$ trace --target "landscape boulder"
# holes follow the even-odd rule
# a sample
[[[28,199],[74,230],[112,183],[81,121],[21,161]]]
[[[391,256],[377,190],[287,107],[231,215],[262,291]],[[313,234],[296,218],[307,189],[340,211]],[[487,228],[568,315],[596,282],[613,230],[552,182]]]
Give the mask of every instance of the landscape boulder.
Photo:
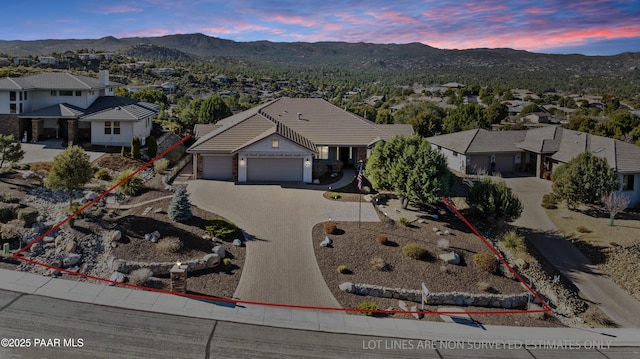
[[[206,268],[212,268],[216,266],[220,263],[220,259],[221,257],[216,253],[212,253],[204,256],[203,260],[204,260]]]
[[[116,271],[115,273],[114,271],[110,277],[110,281],[118,283],[124,283],[126,279],[126,278],[125,274]],[[109,283],[110,287],[111,286],[115,285],[115,283]]]
[[[438,255],[440,256],[438,257],[445,262],[449,264],[453,264],[456,265],[460,264],[460,256],[456,253],[452,251],[452,252]]]
[[[225,258],[226,256],[226,251],[225,247],[221,246],[214,246],[212,250],[212,252],[218,255],[220,259],[221,258]]]
[[[354,293],[356,289],[356,287],[354,283],[350,282],[344,282],[339,285],[340,290],[341,290],[347,293]]]
[[[113,230],[115,231],[111,232],[111,241],[118,241],[122,238],[122,234],[121,231],[117,230]]]
[[[242,241],[239,239],[234,239],[233,241],[233,245],[238,246],[238,247],[242,246]]]
[[[63,267],[68,267],[77,265],[81,261],[82,257],[78,254],[77,254],[73,253],[75,254],[70,254],[63,259]]]
[[[70,254],[75,252],[77,248],[77,244],[75,241],[71,240],[65,245],[64,250],[65,252]]]
[[[333,242],[327,235],[325,238],[320,244],[321,247],[331,247]]]

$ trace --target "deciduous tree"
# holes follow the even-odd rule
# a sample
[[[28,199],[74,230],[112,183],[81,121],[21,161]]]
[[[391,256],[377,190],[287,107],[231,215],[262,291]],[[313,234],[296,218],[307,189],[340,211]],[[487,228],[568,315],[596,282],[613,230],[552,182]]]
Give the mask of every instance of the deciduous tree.
[[[553,173],[553,181],[552,190],[557,199],[566,200],[568,206],[572,208],[581,203],[594,203],[598,201],[602,195],[609,193],[617,189],[620,185],[619,180],[615,173],[608,164],[606,159],[596,156],[589,152],[584,152],[573,159],[566,164],[559,166]]]

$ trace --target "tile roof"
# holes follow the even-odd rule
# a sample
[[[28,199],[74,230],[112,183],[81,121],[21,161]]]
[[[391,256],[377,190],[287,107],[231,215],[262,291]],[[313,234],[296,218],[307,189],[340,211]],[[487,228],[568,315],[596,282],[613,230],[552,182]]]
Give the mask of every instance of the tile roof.
[[[214,124],[195,124],[194,129],[194,136],[196,139],[201,137],[214,130],[221,127],[222,125],[218,123]]]
[[[470,145],[476,136],[481,130],[479,129],[474,129],[430,137],[426,139],[431,143],[441,147],[461,153],[466,153]]]
[[[504,152],[520,152],[521,150],[514,144],[523,140],[524,140],[526,131],[489,131],[482,129],[480,129],[475,137],[468,147],[466,152],[471,154],[476,153],[489,153],[493,152],[497,153]]]
[[[281,98],[226,118],[216,123],[219,127],[203,136],[190,148],[190,152],[231,151],[244,147],[249,141],[258,139],[265,131],[270,130],[298,144],[315,152],[317,146],[366,146],[373,140],[377,138],[384,140],[390,139],[397,134],[413,134],[412,126],[404,125],[396,127],[379,125],[333,105],[323,99],[315,98]]]
[[[87,76],[77,75],[65,72],[46,72],[38,74],[21,77],[6,78],[0,79],[0,90],[33,90],[37,89],[44,90],[80,90],[101,89],[106,87],[99,83],[99,79]],[[117,83],[110,82],[110,85],[121,85]]]
[[[20,114],[19,118],[79,118],[80,121],[89,122],[95,120],[106,120],[135,121],[156,115],[159,111],[160,105],[139,101],[131,98],[112,96],[101,96],[92,104],[86,109],[85,109],[65,103],[54,105],[32,112]]]

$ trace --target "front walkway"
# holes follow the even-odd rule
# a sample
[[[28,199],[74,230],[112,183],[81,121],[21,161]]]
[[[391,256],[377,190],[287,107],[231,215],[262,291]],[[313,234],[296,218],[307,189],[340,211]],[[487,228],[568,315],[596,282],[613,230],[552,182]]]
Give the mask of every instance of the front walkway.
[[[543,195],[551,192],[551,181],[530,177],[522,177],[518,178],[505,178],[507,185],[518,195],[524,207],[521,217],[513,223],[513,225],[532,230],[532,234],[526,238],[566,277],[571,280],[584,296],[598,305],[601,310],[622,327],[640,327],[640,302],[633,297],[600,272],[590,262],[574,245],[560,234],[541,206],[541,200]]]
[[[316,261],[312,241],[311,234],[313,226],[320,222],[331,220],[335,222],[358,220],[358,203],[325,200],[320,189],[287,188],[279,185],[236,184],[232,182],[197,180],[188,182],[191,203],[201,208],[228,218],[256,239],[246,242],[247,252],[242,275],[235,295],[237,299],[262,302],[325,307],[340,307],[325,282]],[[379,222],[378,216],[370,203],[362,203],[362,222]]]

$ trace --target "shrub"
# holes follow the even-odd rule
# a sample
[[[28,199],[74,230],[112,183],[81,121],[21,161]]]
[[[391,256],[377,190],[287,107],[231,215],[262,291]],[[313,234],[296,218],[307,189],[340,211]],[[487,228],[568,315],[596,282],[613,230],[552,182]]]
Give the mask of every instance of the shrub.
[[[489,273],[494,274],[498,272],[499,264],[498,259],[491,253],[484,252],[480,253],[477,253],[473,255],[472,259],[475,265],[479,268]]]
[[[223,238],[228,236],[234,233],[238,230],[238,227],[233,223],[224,219],[212,219],[205,227],[205,229],[209,235],[218,238]]]
[[[389,264],[385,262],[385,260],[379,257],[375,257],[370,259],[370,264],[374,270],[382,271],[386,271],[390,270],[390,268]]]
[[[165,158],[162,158],[157,160],[153,163],[154,169],[154,170],[156,173],[160,173],[164,171],[168,168],[169,164],[169,160]]]
[[[381,244],[385,245],[388,240],[388,236],[384,234],[378,234],[376,237],[376,241],[380,244]]]
[[[14,219],[16,215],[16,209],[14,204],[14,206],[8,205],[3,205],[1,206],[0,207],[0,220],[4,221],[8,221]]]
[[[524,236],[520,235],[515,231],[510,231],[503,234],[500,240],[504,247],[514,252],[518,252],[525,249],[525,245]]]
[[[329,194],[329,198],[336,200],[342,197],[341,196],[341,195],[337,193],[334,192]]]
[[[133,270],[128,276],[128,281],[133,284],[138,285],[143,285],[152,275],[153,274],[151,270],[147,268],[141,268],[139,269]]]
[[[171,220],[177,222],[185,222],[192,218],[191,204],[189,200],[188,193],[185,186],[179,186],[175,192],[171,200],[167,210],[168,215]]]
[[[2,202],[7,203],[19,203],[20,201],[20,199],[10,194],[7,194],[2,197]]]
[[[131,140],[131,157],[135,159],[140,159],[141,157],[141,142],[139,137],[133,137]]]
[[[39,214],[38,210],[34,208],[30,207],[20,209],[17,214],[17,218],[24,221],[26,226],[30,226],[34,223],[35,223]]]
[[[399,223],[404,226],[408,226],[409,224],[409,220],[407,218],[403,217],[402,216],[399,220]]]
[[[477,285],[478,289],[483,292],[489,292],[493,291],[493,289],[491,285],[489,283],[485,282],[478,282]]]
[[[136,175],[128,178],[134,171],[130,169],[124,171],[120,173],[113,183],[114,184],[122,183],[117,187],[117,191],[122,194],[130,196],[134,196],[141,192],[144,186],[142,179]]]
[[[169,152],[167,153],[165,157],[169,160],[171,164],[174,164],[178,162],[184,155],[186,151],[185,146],[181,144]]]
[[[231,259],[229,258],[223,258],[222,262],[223,266],[229,266],[231,263]]]
[[[160,239],[156,245],[156,251],[160,253],[164,253],[169,254],[178,252],[182,248],[183,244],[181,240],[177,238],[173,237],[164,238]]]
[[[552,193],[548,193],[550,194],[545,194],[542,198],[542,202],[541,206],[544,208],[549,209],[556,209],[557,207],[557,201],[555,197]]]
[[[589,229],[583,226],[580,226],[575,229],[580,233],[591,233],[593,232]]]
[[[157,139],[153,136],[149,136],[146,141],[147,147],[147,151],[148,155],[152,158],[155,158],[157,154],[157,150],[158,148],[157,143]]]
[[[32,172],[36,172],[44,170],[44,171],[49,172],[53,164],[53,162],[35,162],[30,164],[30,169]]]
[[[542,175],[543,179],[547,180],[551,180],[552,174],[550,171],[544,171]]]
[[[613,241],[609,243],[611,246],[616,247],[620,245],[617,243],[617,242]]]
[[[439,240],[438,239],[437,245],[439,249],[445,250],[449,249],[450,245],[450,244],[449,240],[443,238]]]
[[[99,171],[98,169],[94,175],[94,177],[95,179],[108,181],[111,180],[110,172],[109,169],[105,168],[100,168]]]
[[[120,151],[120,155],[123,157],[127,157],[127,155],[129,152],[125,146],[122,146]]]
[[[328,222],[324,224],[324,232],[327,234],[333,234],[336,232],[337,228],[336,224],[335,224],[331,222]]]
[[[359,304],[358,308],[364,315],[371,316],[373,315],[373,311],[377,310],[377,306],[375,302],[365,300]]]
[[[348,270],[345,265],[339,265],[337,268],[338,273],[345,274]]]
[[[485,177],[478,181],[473,182],[467,181],[469,187],[466,200],[469,205],[469,209],[472,214],[478,217],[487,218],[491,217],[507,221],[511,221],[520,217],[522,210],[522,205],[519,199],[511,190],[503,179],[493,179],[489,177]]]
[[[402,251],[404,255],[412,259],[419,260],[425,257],[428,252],[426,248],[423,246],[417,243],[408,243],[402,247]]]

